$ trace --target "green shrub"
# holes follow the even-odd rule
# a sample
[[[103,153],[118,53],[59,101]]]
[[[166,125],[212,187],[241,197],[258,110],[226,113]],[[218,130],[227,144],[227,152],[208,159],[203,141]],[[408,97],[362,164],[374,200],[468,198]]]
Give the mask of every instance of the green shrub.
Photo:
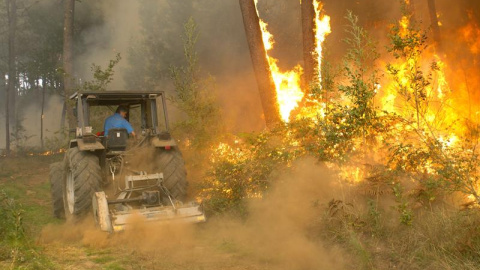
[[[14,199],[10,197],[2,190],[0,190],[0,245],[1,243],[0,252],[0,258],[3,259],[11,258],[14,262],[23,260],[23,253],[26,246],[26,242],[25,233],[23,225],[23,211],[21,207]]]

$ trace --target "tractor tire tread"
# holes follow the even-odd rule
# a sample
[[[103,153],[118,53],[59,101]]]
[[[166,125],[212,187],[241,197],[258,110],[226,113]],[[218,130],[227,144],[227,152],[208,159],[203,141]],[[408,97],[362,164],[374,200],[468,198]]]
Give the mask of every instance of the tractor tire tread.
[[[92,197],[95,192],[100,191],[100,184],[102,181],[101,170],[97,156],[91,152],[81,151],[76,147],[75,147],[68,150],[66,155],[69,168],[72,171],[74,180],[74,210],[71,214],[74,216],[79,216],[89,211],[91,207]]]
[[[156,158],[158,167],[163,174],[165,187],[168,189],[173,199],[182,200],[186,197],[187,193],[187,188],[188,184],[186,176],[185,164],[181,153],[178,149],[174,148],[169,150],[164,150],[158,149]]]

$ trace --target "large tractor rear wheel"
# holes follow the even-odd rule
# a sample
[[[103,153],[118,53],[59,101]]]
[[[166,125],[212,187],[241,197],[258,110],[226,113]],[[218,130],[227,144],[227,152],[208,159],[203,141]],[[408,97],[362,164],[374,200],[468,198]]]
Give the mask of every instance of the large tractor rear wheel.
[[[173,199],[183,201],[187,194],[187,190],[188,182],[187,183],[185,164],[181,153],[177,148],[172,148],[168,150],[162,149],[156,149],[156,169],[163,173],[164,179],[164,184],[170,193]]]
[[[50,170],[49,177],[51,188],[51,192],[53,211],[53,215],[57,218],[64,218],[64,209],[63,192],[63,188],[65,173],[65,167],[64,162],[57,162],[50,165]]]
[[[85,151],[80,151],[77,146],[68,150],[66,154],[66,170],[64,184],[63,195],[65,214],[67,219],[79,216],[89,211],[91,207],[92,199],[93,194],[100,190],[100,184],[102,181],[102,172],[99,163],[99,158],[93,153]]]

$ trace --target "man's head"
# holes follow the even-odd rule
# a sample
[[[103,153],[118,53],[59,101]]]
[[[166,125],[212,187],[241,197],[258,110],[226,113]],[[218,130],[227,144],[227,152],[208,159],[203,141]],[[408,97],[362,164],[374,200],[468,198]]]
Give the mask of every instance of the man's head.
[[[118,107],[116,111],[116,113],[120,114],[123,118],[126,118],[128,110],[129,109],[125,106],[122,105],[118,106]]]

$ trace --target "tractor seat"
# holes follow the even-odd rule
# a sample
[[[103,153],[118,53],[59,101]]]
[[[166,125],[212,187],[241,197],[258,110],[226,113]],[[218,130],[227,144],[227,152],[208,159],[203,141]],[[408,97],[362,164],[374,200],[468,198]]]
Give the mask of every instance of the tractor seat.
[[[108,135],[106,141],[106,148],[110,151],[125,151],[126,147],[127,147],[128,133],[126,129],[122,128],[113,128],[108,131]]]

